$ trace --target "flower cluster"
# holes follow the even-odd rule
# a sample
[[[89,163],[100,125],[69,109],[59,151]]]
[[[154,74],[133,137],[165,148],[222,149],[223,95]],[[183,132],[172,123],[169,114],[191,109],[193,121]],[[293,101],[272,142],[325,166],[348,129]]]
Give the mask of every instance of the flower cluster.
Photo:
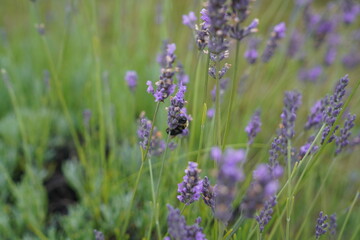
[[[160,80],[156,82],[156,89],[154,89],[154,88],[151,81],[147,81],[147,92],[152,94],[154,97],[156,102],[162,102],[167,98],[173,93],[175,89],[175,85],[173,82],[173,77],[175,73],[175,69],[173,65],[175,61],[176,57],[174,53],[176,49],[176,45],[174,44],[167,44],[166,50],[166,54],[158,55],[161,57],[158,57],[158,61],[162,67],[161,72]]]
[[[323,214],[323,212],[321,211],[317,220],[317,225],[316,223],[315,231],[316,239],[319,239],[321,235],[325,234],[327,231],[328,224],[327,222],[328,216]]]
[[[276,49],[278,45],[279,40],[285,37],[286,27],[285,23],[283,22],[280,23],[274,27],[273,31],[265,49],[262,56],[262,61],[264,62],[268,62],[274,54]]]
[[[318,65],[314,67],[309,69],[301,69],[299,72],[298,77],[301,81],[306,82],[316,82],[319,78],[321,75],[323,71],[322,67],[319,65]]]
[[[243,164],[245,161],[245,154],[243,150],[235,150],[230,148],[225,151],[225,153],[222,153],[221,149],[217,147],[213,147],[211,151],[211,158],[218,162],[219,170],[217,176],[217,180],[215,202],[215,217],[221,220],[222,222],[227,223],[231,216],[232,212],[232,203],[235,197],[237,183],[244,180],[244,175],[242,170],[239,166],[239,164]]]
[[[188,205],[199,199],[202,192],[202,182],[199,175],[200,171],[197,167],[198,167],[198,164],[194,162],[190,162],[188,163],[188,167],[185,171],[185,175],[186,174],[183,178],[183,182],[179,183],[178,186],[178,192],[180,195],[176,196],[180,201]]]
[[[143,150],[146,150],[149,143],[150,134],[152,126],[152,122],[148,119],[145,117],[145,113],[143,111],[140,116],[137,133],[138,137],[140,141],[139,143]],[[165,141],[162,139],[162,135],[160,131],[159,132],[155,126],[151,137],[151,141],[149,147],[148,153],[151,155],[158,156],[162,154],[166,147]]]
[[[174,240],[192,239],[201,240],[206,240],[206,236],[203,232],[203,230],[199,225],[201,221],[200,217],[196,220],[195,224],[190,226],[186,225],[186,222],[184,216],[182,216],[179,209],[176,209],[172,207],[172,206],[168,204],[167,206],[169,211],[168,218],[167,217],[168,227],[168,232],[171,237],[165,237],[164,240],[169,240],[173,239]]]

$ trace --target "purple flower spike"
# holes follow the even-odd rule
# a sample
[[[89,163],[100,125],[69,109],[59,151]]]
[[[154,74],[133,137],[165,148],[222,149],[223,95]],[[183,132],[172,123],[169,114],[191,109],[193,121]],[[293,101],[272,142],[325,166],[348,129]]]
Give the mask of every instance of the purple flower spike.
[[[342,61],[343,66],[348,69],[352,69],[356,67],[360,64],[360,54],[357,49],[351,49],[347,55],[343,56]]]
[[[273,211],[273,207],[277,204],[276,197],[272,197],[270,200],[265,202],[264,207],[261,211],[259,215],[255,217],[255,218],[259,225],[260,232],[264,232],[263,231],[265,227],[269,222],[271,220]]]
[[[246,127],[245,130],[246,134],[247,132],[248,138],[248,143],[249,145],[253,143],[253,141],[256,136],[261,130],[261,126],[260,111],[256,111],[252,117],[250,121]]]
[[[171,105],[167,108],[168,114],[168,128],[167,132],[171,134],[173,130],[178,128],[180,124],[184,125],[189,119],[189,118],[186,113],[185,104],[184,96],[186,91],[186,86],[182,85],[179,85],[179,89],[177,93],[174,97],[171,97]]]
[[[336,234],[337,223],[336,214],[332,214],[330,217],[330,219],[328,231],[332,236],[335,236]]]
[[[147,147],[149,142],[150,133],[152,126],[152,122],[148,119],[145,117],[145,113],[143,112],[142,112],[139,120],[137,134],[140,141],[139,144],[142,148],[145,151]],[[160,131],[158,131],[156,127],[154,127],[153,132],[151,139],[149,151],[148,150],[149,155],[151,155],[158,156],[162,154],[166,147],[165,141],[162,139],[162,135]]]
[[[336,137],[336,147],[337,145],[336,152],[334,153],[338,154],[346,147],[350,144],[349,138],[351,134],[351,130],[354,126],[355,125],[354,122],[356,117],[355,113],[354,115],[348,114],[344,124],[344,126],[341,130],[340,128],[340,136],[338,137]]]
[[[250,65],[251,64],[255,64],[258,57],[258,53],[257,49],[260,41],[259,40],[259,39],[254,38],[250,38],[248,42],[248,47],[244,54],[244,56]]]
[[[317,225],[316,223],[315,231],[316,239],[319,239],[321,235],[325,234],[327,231],[328,223],[326,222],[328,218],[328,216],[323,214],[323,212],[321,211],[317,220]]]
[[[95,240],[105,240],[105,237],[103,233],[102,232],[95,229],[93,232],[95,237]]]
[[[360,14],[360,4],[355,4],[354,1],[350,0],[344,0],[343,2],[342,0],[343,16],[343,22],[348,25],[354,22],[359,14]]]
[[[284,22],[282,22],[275,26],[272,33],[271,34],[271,38],[270,38],[264,51],[262,57],[262,61],[264,62],[268,62],[274,54],[276,49],[278,45],[279,40],[285,37],[286,31],[286,26]]]
[[[199,176],[200,170],[197,168],[198,164],[194,162],[188,162],[188,167],[185,171],[186,175],[183,178],[183,182],[178,184],[178,193],[181,193],[177,197],[180,201],[188,205],[199,199],[202,192],[202,183]]]
[[[231,3],[231,7],[232,11],[236,17],[235,20],[236,22],[241,23],[246,19],[250,12],[249,9],[250,1],[252,0],[232,0]]]
[[[281,130],[281,134],[288,139],[292,139],[294,137],[295,133],[294,126],[295,128],[296,113],[298,109],[302,102],[301,100],[302,98],[301,94],[295,91],[287,91],[289,92],[285,92],[284,101],[284,107],[283,111],[281,115],[282,121]]]
[[[318,146],[314,145],[310,151],[309,150],[313,141],[314,141],[315,137],[313,136],[311,136],[308,140],[306,144],[300,147],[299,153],[298,155],[298,159],[299,161],[303,159],[307,152],[309,151],[309,154],[313,154],[314,153],[318,150]]]
[[[182,23],[192,29],[196,28],[195,27],[195,26],[197,19],[194,12],[189,12],[189,14],[187,15],[183,15],[182,18]]]
[[[204,201],[205,204],[209,206],[212,210],[214,213],[215,205],[215,195],[214,186],[213,188],[210,184],[210,182],[207,176],[206,175],[204,179],[202,182],[202,197]]]
[[[323,113],[323,118],[322,120],[326,125],[322,134],[322,139],[321,143],[323,144],[328,135],[329,135],[330,131],[342,109],[343,104],[342,100],[346,92],[346,90],[345,89],[349,82],[348,75],[345,75],[344,77],[340,79],[338,83],[336,84],[335,89],[333,94],[329,99],[329,103]],[[329,142],[330,142],[334,139],[334,135],[329,138]]]
[[[151,93],[155,98],[155,102],[162,102],[167,98],[173,93],[175,89],[175,85],[173,82],[173,77],[175,73],[175,68],[173,67],[176,57],[174,53],[176,49],[176,45],[174,44],[167,44],[166,49],[164,48],[163,50],[164,52],[158,56],[158,61],[162,67],[161,72],[160,80],[155,83],[156,87],[156,91],[154,88],[151,82],[152,81],[147,81],[148,89],[147,88],[148,93]]]
[[[204,233],[203,235],[203,230],[199,225],[201,221],[200,217],[196,219],[195,224],[190,226],[186,225],[185,217],[180,214],[180,210],[178,209],[173,208],[172,206],[168,204],[167,206],[169,211],[168,218],[167,217],[168,227],[168,232],[171,237],[165,237],[164,240],[186,240],[190,239],[199,240],[206,240],[206,237]]]
[[[226,224],[230,218],[232,213],[232,203],[235,197],[236,187],[237,183],[244,180],[244,175],[242,169],[238,165],[245,162],[245,154],[243,150],[227,149],[223,154],[219,147],[214,147],[211,152],[212,158],[218,162],[219,168],[217,179],[215,202],[215,217],[219,219]]]
[[[127,71],[125,77],[125,81],[127,82],[128,86],[132,92],[134,92],[137,85],[137,83],[138,77],[136,72],[134,71]]]
[[[308,119],[305,125],[305,129],[308,130],[313,127],[319,127],[320,123],[321,124],[323,117],[323,112],[328,103],[328,98],[326,97],[316,102],[310,111],[310,116],[309,114]]]

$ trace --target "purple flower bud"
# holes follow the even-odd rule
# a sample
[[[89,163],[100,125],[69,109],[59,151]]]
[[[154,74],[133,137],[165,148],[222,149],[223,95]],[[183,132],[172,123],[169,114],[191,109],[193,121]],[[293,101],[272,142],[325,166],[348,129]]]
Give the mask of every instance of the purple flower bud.
[[[327,230],[326,230],[328,226],[328,223],[326,222],[328,218],[328,216],[323,214],[323,212],[321,211],[317,220],[317,225],[316,223],[315,231],[316,239],[319,239],[321,235],[325,234]]]
[[[296,31],[294,31],[290,39],[289,45],[288,46],[287,55],[292,58],[294,58],[299,51],[303,45],[304,41],[304,36],[300,33]]]
[[[127,83],[131,91],[134,92],[137,85],[137,83],[138,77],[136,72],[134,71],[127,71],[125,76],[125,80]]]
[[[284,22],[282,22],[280,23],[274,27],[273,31],[271,34],[271,38],[270,38],[264,51],[262,57],[263,62],[268,62],[274,54],[276,49],[278,45],[279,40],[285,37],[286,31],[286,26]]]
[[[285,92],[284,101],[284,107],[283,111],[281,115],[282,121],[281,129],[281,133],[285,138],[290,139],[294,137],[295,133],[294,126],[295,128],[296,113],[298,109],[302,102],[302,98],[301,94],[295,91],[287,91],[289,92]]]
[[[197,19],[194,12],[189,12],[189,14],[187,15],[182,15],[182,23],[192,29],[196,28],[195,27],[196,21]]]
[[[95,229],[94,229],[93,233],[94,231],[95,240],[105,240],[105,237],[103,233],[102,232]]]
[[[330,221],[328,231],[332,236],[335,236],[336,234],[337,223],[336,214],[332,214],[330,217]]]
[[[246,127],[245,130],[246,134],[247,132],[248,138],[248,143],[249,145],[253,143],[253,141],[256,136],[261,130],[261,124],[260,115],[260,111],[256,111],[252,117],[250,121]]]

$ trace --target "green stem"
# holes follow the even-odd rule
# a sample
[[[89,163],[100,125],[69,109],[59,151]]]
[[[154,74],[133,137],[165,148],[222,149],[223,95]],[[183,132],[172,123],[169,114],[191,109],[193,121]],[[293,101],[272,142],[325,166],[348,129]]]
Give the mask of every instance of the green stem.
[[[347,223],[349,219],[350,215],[352,212],[352,210],[355,204],[358,200],[360,192],[358,191],[356,194],[354,199],[346,216],[345,220],[343,224],[340,232],[338,236],[338,240],[341,240]]]
[[[164,166],[165,159],[166,157],[169,144],[170,134],[167,134],[166,145],[166,147],[163,155],[162,162],[160,170],[159,177],[157,184],[156,191],[156,198],[158,198],[160,190],[159,191],[160,187],[160,184],[163,170]]]
[[[128,207],[129,213],[126,217],[122,233],[125,234],[128,224],[130,217],[131,211],[135,197],[135,195],[137,191],[139,180],[143,170],[144,163],[146,160],[147,159],[151,141],[156,118],[159,109],[160,103],[159,101],[156,106],[156,107],[153,118],[152,125],[149,136],[148,141],[147,148],[146,146],[145,152],[142,153],[142,159],[140,169],[138,173],[134,188],[133,189],[133,193],[129,208]]]
[[[155,187],[153,177],[153,173],[152,168],[151,159],[149,156],[148,160],[150,176],[151,189],[153,204],[153,216],[155,216],[155,220],[158,237],[160,240],[161,238],[161,232],[159,224],[159,221],[157,219],[156,209],[157,207],[156,202]],[[152,223],[150,226],[150,233],[152,228]]]
[[[286,222],[286,239],[289,240],[290,238],[290,228],[291,210],[292,201],[291,203],[292,187],[292,185],[291,180],[288,184],[288,192],[286,206],[287,215]],[[288,177],[290,180],[292,171],[291,166],[291,141],[292,140],[288,139],[287,150],[287,161]]]
[[[237,80],[236,75],[237,77],[238,62],[239,56],[240,41],[237,41],[236,46],[235,59],[234,76],[233,74],[231,93],[230,98],[230,102],[229,104],[227,117],[225,125],[225,133],[224,133],[222,149],[224,150],[226,144],[226,140],[228,135],[230,120],[231,114],[232,116],[232,111],[234,99],[237,87],[236,84],[237,84]]]
[[[215,109],[215,124],[214,141],[216,145],[221,146],[221,125],[220,102],[220,86],[219,67],[219,63],[217,62],[215,62],[215,71],[216,80],[215,78],[216,84],[216,90]]]

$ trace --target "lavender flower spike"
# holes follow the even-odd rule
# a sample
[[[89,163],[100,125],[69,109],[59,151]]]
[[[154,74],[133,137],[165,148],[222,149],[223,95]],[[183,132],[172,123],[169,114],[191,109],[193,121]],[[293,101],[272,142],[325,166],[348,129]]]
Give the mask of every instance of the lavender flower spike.
[[[201,192],[202,192],[202,183],[199,176],[200,170],[197,168],[198,164],[194,162],[188,162],[188,167],[185,171],[186,175],[183,178],[183,182],[179,183],[178,186],[178,193],[181,193],[177,197],[179,200],[187,205],[191,204],[195,201],[199,200]]]
[[[349,112],[345,121],[344,126],[340,131],[340,136],[338,137],[336,137],[336,147],[337,145],[336,151],[336,155],[338,154],[346,147],[350,144],[349,138],[351,134],[351,130],[354,126],[355,125],[354,123],[356,116],[355,114],[351,115]]]
[[[335,213],[330,216],[330,220],[329,224],[328,231],[332,236],[335,236],[336,234],[337,222],[336,215]]]
[[[276,197],[272,197],[269,201],[266,201],[264,207],[258,216],[255,217],[255,218],[259,225],[260,232],[264,232],[263,231],[265,227],[269,222],[271,220],[273,211],[273,207],[277,204]]]
[[[323,214],[323,212],[321,211],[317,220],[317,225],[316,223],[315,231],[316,239],[319,239],[321,235],[325,234],[327,230],[326,230],[328,226],[328,223],[326,222],[328,218],[328,216]]]
[[[285,37],[286,27],[285,23],[283,22],[280,23],[274,27],[273,31],[271,34],[271,38],[270,38],[264,51],[262,57],[262,61],[264,62],[268,62],[274,54],[276,49],[278,45],[279,40]]]
[[[335,122],[342,109],[343,104],[342,100],[346,92],[346,90],[345,89],[349,82],[348,75],[345,75],[344,77],[340,79],[338,83],[336,84],[333,95],[329,97],[329,102],[326,108],[323,113],[323,118],[322,120],[326,125],[322,134],[322,139],[321,143],[324,144],[325,140],[330,133],[331,129]],[[329,141],[330,143],[334,138],[334,136],[330,136]]]
[[[203,230],[199,225],[201,221],[200,217],[196,219],[195,224],[191,225],[192,226],[187,226],[186,223],[184,216],[181,215],[179,209],[174,209],[171,205],[167,205],[169,211],[168,218],[167,217],[168,227],[168,232],[171,237],[165,237],[164,240],[188,240],[192,239],[197,240],[207,240],[205,234],[203,234]]]
[[[125,77],[125,81],[127,82],[128,86],[132,92],[134,92],[137,85],[138,76],[136,72],[134,71],[127,71]]]
[[[284,101],[284,107],[283,111],[281,115],[282,120],[281,131],[282,136],[287,137],[285,138],[290,139],[294,137],[295,133],[294,126],[295,128],[296,113],[298,109],[302,102],[301,101],[302,97],[301,94],[295,91],[287,91],[289,92],[285,92]]]
[[[246,127],[245,130],[246,134],[247,132],[248,138],[248,143],[249,145],[253,143],[253,141],[256,136],[260,131],[261,130],[261,126],[260,111],[256,111],[252,117],[250,121]]]
[[[209,206],[212,210],[214,213],[215,205],[215,195],[214,186],[213,188],[210,184],[210,182],[207,176],[206,175],[204,179],[202,182],[202,197],[204,201],[205,204]]]
[[[94,228],[93,234],[94,232],[95,240],[105,240],[105,237],[103,233],[102,232],[95,229]]]
[[[217,161],[219,166],[219,170],[217,178],[216,192],[215,203],[215,217],[219,219],[226,224],[230,218],[232,213],[232,203],[235,197],[236,187],[237,183],[244,180],[244,175],[242,169],[237,165],[240,163],[244,163],[245,159],[245,154],[243,150],[227,149],[223,154],[218,147],[214,147],[211,152],[212,158]]]
[[[176,48],[176,44],[168,44],[166,48],[166,54],[162,54],[158,60],[163,68],[161,69],[161,73],[160,80],[156,82],[155,87],[156,85],[156,91],[154,88],[151,81],[147,81],[148,89],[147,88],[148,93],[151,93],[155,98],[155,102],[162,102],[167,98],[173,93],[175,89],[175,85],[173,82],[173,77],[175,73],[175,69],[173,65],[175,61],[176,57],[174,53]]]

